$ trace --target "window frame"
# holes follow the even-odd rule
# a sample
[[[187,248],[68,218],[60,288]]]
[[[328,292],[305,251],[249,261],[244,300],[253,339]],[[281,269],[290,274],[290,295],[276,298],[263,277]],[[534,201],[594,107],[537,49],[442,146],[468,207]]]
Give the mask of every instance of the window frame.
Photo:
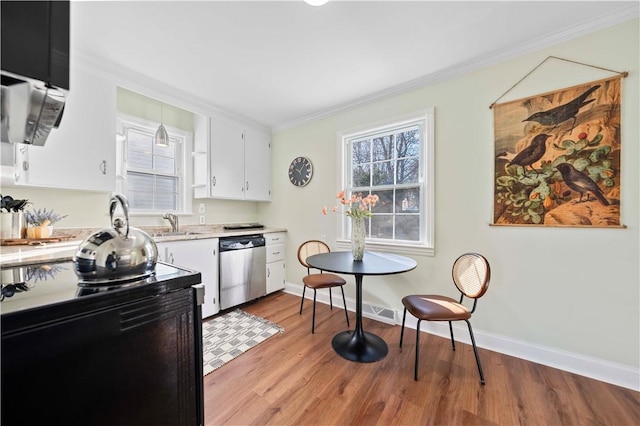
[[[164,125],[170,139],[178,139],[178,145],[175,159],[177,168],[176,173],[179,179],[178,188],[178,208],[174,210],[136,209],[130,206],[129,215],[154,215],[168,213],[180,215],[192,215],[192,181],[189,167],[193,143],[193,133],[189,131],[170,126]],[[127,159],[126,138],[127,130],[131,129],[148,133],[155,134],[160,123],[119,112],[117,116],[116,149],[116,193],[127,194]],[[163,176],[159,172],[157,176]]]
[[[434,233],[435,223],[434,192],[435,184],[434,179],[435,175],[434,170],[435,159],[434,154],[435,138],[434,121],[434,108],[431,107],[341,131],[337,133],[337,162],[340,166],[336,193],[344,189],[350,188],[351,169],[352,165],[349,141],[371,135],[387,132],[391,132],[395,129],[418,124],[422,129],[421,134],[419,184],[421,190],[421,209],[420,222],[422,230],[419,241],[414,242],[404,241],[396,241],[366,238],[366,244],[367,250],[382,250],[402,254],[422,255],[435,256],[435,237]],[[341,249],[350,249],[350,219],[343,214],[339,214],[337,220],[337,235],[336,246]],[[394,185],[392,187],[401,188],[405,185]]]

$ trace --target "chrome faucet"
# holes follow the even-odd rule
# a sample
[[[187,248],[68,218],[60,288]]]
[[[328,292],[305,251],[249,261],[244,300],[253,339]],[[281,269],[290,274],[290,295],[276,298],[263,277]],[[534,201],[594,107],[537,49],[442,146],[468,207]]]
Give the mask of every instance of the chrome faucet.
[[[163,216],[163,219],[167,219],[169,222],[171,226],[171,232],[178,232],[179,224],[179,220],[177,215],[169,213],[165,213]]]

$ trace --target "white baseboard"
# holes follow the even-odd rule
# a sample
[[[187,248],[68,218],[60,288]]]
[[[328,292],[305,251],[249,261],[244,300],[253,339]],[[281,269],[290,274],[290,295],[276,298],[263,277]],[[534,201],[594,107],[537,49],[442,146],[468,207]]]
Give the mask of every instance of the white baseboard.
[[[555,348],[536,344],[483,331],[474,328],[474,334],[478,347],[548,366],[640,392],[640,369],[629,366]],[[363,301],[363,316],[372,319],[395,325],[401,324],[403,313],[375,306]],[[450,339],[448,323],[422,322],[420,331]],[[469,334],[466,325],[461,326],[454,325],[454,336],[456,340],[471,345]],[[294,295],[301,296],[303,287],[299,284],[287,283],[284,291]],[[343,306],[341,292],[333,290],[333,304],[339,308]],[[317,295],[317,301],[329,305],[328,291],[320,291]],[[407,314],[406,327],[417,329],[417,320],[412,316]],[[355,312],[355,300],[347,297],[347,309]],[[305,298],[313,299],[313,291],[306,291]]]

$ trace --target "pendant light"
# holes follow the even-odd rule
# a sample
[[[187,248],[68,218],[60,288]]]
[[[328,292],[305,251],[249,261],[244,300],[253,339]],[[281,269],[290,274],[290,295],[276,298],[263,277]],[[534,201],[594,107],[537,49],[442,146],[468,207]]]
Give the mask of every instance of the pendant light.
[[[163,104],[161,101],[161,120],[160,125],[156,132],[154,139],[155,145],[162,147],[169,147],[169,136],[163,124]]]

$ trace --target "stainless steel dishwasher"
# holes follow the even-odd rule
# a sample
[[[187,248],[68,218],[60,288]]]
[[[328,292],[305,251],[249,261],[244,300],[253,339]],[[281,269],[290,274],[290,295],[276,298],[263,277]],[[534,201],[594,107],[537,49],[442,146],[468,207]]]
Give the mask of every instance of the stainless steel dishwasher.
[[[223,310],[255,299],[266,295],[266,250],[264,236],[256,235],[225,237],[219,239],[220,248],[219,252],[220,266],[219,270],[220,294],[220,309]]]

